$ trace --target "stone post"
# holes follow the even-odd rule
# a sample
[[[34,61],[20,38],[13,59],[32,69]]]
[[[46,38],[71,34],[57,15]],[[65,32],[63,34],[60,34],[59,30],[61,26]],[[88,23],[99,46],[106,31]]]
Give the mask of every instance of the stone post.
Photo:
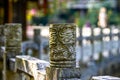
[[[6,79],[3,80],[17,80],[19,79],[15,79],[15,75],[16,76],[18,75],[14,72],[9,70],[10,64],[7,63],[10,63],[10,58],[15,58],[16,55],[20,54],[21,50],[21,45],[22,37],[22,33],[21,24],[9,23],[11,24],[5,24],[4,32],[5,38],[5,46],[4,61],[4,76],[6,73]]]
[[[67,79],[71,80],[74,79],[72,80],[78,79],[76,80],[80,79],[80,69],[78,68],[76,68],[76,61],[75,63],[76,55],[75,49],[76,37],[76,25],[74,24],[52,24],[49,29],[50,31],[50,39],[49,43],[50,51],[50,67],[47,67],[46,70],[47,75],[46,73],[47,80],[65,80],[63,79],[67,80]]]
[[[7,57],[11,58],[15,58],[16,55],[20,54],[21,50],[22,34],[21,24],[14,24],[16,23],[12,24],[13,23],[9,24],[5,24],[5,28],[4,31],[6,39],[5,45],[6,49]]]
[[[38,48],[38,53],[34,56],[36,57],[40,59],[41,59],[41,44],[40,46],[41,42],[41,38],[40,40],[41,36],[40,33],[40,29],[34,29],[34,42],[37,44]]]
[[[4,46],[4,38],[3,40],[4,34],[4,25],[0,25],[0,46]]]
[[[0,61],[2,59],[3,55],[3,50],[5,43],[4,30],[4,25],[0,25]]]
[[[2,79],[2,70],[4,69],[3,66],[3,58],[4,48],[4,44],[5,40],[3,39],[5,39],[4,34],[4,25],[0,25],[0,76],[1,74],[0,79]]]

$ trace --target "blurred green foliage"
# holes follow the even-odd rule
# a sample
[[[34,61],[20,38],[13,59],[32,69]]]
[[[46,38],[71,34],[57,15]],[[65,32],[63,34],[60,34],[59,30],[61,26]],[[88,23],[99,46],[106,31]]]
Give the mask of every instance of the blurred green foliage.
[[[110,25],[114,25],[112,24],[116,25],[120,25],[120,17],[119,13],[115,12],[114,12],[111,10],[109,10],[108,13],[108,24]]]
[[[86,20],[89,20],[92,26],[93,25],[97,26],[98,19],[99,11],[101,7],[105,7],[107,10],[107,17],[108,25],[120,25],[120,15],[118,11],[115,10],[117,9],[113,6],[115,6],[114,1],[112,4],[112,1],[110,1],[102,0],[102,2],[94,5],[91,7],[93,8],[89,8],[86,16]]]
[[[99,10],[95,8],[89,10],[88,9],[87,18],[90,22],[92,26],[93,25],[97,26],[98,18]]]

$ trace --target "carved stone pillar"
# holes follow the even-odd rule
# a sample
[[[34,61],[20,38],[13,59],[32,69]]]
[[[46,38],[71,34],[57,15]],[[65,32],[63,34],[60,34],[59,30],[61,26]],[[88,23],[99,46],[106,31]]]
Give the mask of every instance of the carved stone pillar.
[[[79,68],[76,68],[76,61],[75,63],[76,55],[75,57],[76,53],[75,51],[76,35],[76,25],[74,24],[52,24],[49,29],[50,31],[50,39],[49,43],[50,51],[50,67],[46,68],[47,78],[47,80],[59,80],[75,78],[80,78],[80,72]]]
[[[21,24],[14,24],[16,23],[12,24],[13,23],[9,24],[5,24],[5,27],[4,32],[6,41],[5,44],[7,55],[7,56],[11,58],[11,57],[15,57],[15,55],[19,54],[21,51],[21,45],[22,37],[22,33]]]
[[[19,80],[19,79],[17,76],[17,79],[14,77],[19,75],[17,74],[19,73],[16,73],[12,71],[9,70],[10,68],[10,62],[11,64],[10,60],[11,58],[15,58],[15,56],[20,54],[21,52],[21,48],[22,34],[21,24],[13,23],[9,23],[11,24],[5,24],[4,30],[5,40],[5,46],[4,61],[3,60],[4,65],[3,74],[4,78],[3,76],[4,79],[3,80]],[[9,64],[7,64],[8,62]]]
[[[53,67],[71,67],[75,66],[75,47],[76,35],[76,31],[75,33],[76,29],[76,26],[73,24],[54,24],[50,26],[50,44],[49,42],[50,49],[50,66]]]

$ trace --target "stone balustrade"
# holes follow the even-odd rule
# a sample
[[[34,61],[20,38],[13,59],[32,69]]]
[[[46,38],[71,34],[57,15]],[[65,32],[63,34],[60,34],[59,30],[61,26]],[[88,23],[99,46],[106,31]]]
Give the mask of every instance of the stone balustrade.
[[[79,67],[76,67],[76,54],[75,50],[76,36],[76,25],[74,24],[52,24],[50,27],[50,39],[49,43],[50,51],[50,63],[30,56],[20,54],[21,52],[22,33],[21,25],[19,24],[6,24],[5,23],[4,28],[0,26],[0,37],[3,36],[3,42],[5,42],[5,45],[1,43],[2,41],[0,38],[0,47],[3,46],[5,47],[5,50],[3,54],[3,62],[4,66],[3,73],[3,80],[82,80],[80,79],[81,73],[79,72],[81,72]],[[90,79],[93,80],[120,80],[120,78],[109,76],[94,76]]]
[[[27,75],[29,75],[33,77],[35,79],[33,80],[38,80],[38,76],[41,75],[42,74],[45,80],[45,69],[48,65],[49,67],[49,62],[41,60],[38,59],[33,57],[27,56],[16,56],[15,67],[15,69],[21,71],[25,73],[27,73]],[[39,75],[38,74],[39,72]]]

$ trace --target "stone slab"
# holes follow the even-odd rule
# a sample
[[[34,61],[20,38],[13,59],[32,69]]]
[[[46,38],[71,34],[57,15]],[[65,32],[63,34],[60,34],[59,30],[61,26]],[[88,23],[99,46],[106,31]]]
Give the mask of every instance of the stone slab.
[[[26,55],[22,56],[16,56],[16,60],[15,64],[16,66],[15,67],[16,71],[19,70],[23,72],[28,74],[29,75],[36,77],[37,77],[37,70],[45,70],[46,67],[49,66],[49,62],[42,60],[40,60],[36,58],[29,56],[24,56]]]

